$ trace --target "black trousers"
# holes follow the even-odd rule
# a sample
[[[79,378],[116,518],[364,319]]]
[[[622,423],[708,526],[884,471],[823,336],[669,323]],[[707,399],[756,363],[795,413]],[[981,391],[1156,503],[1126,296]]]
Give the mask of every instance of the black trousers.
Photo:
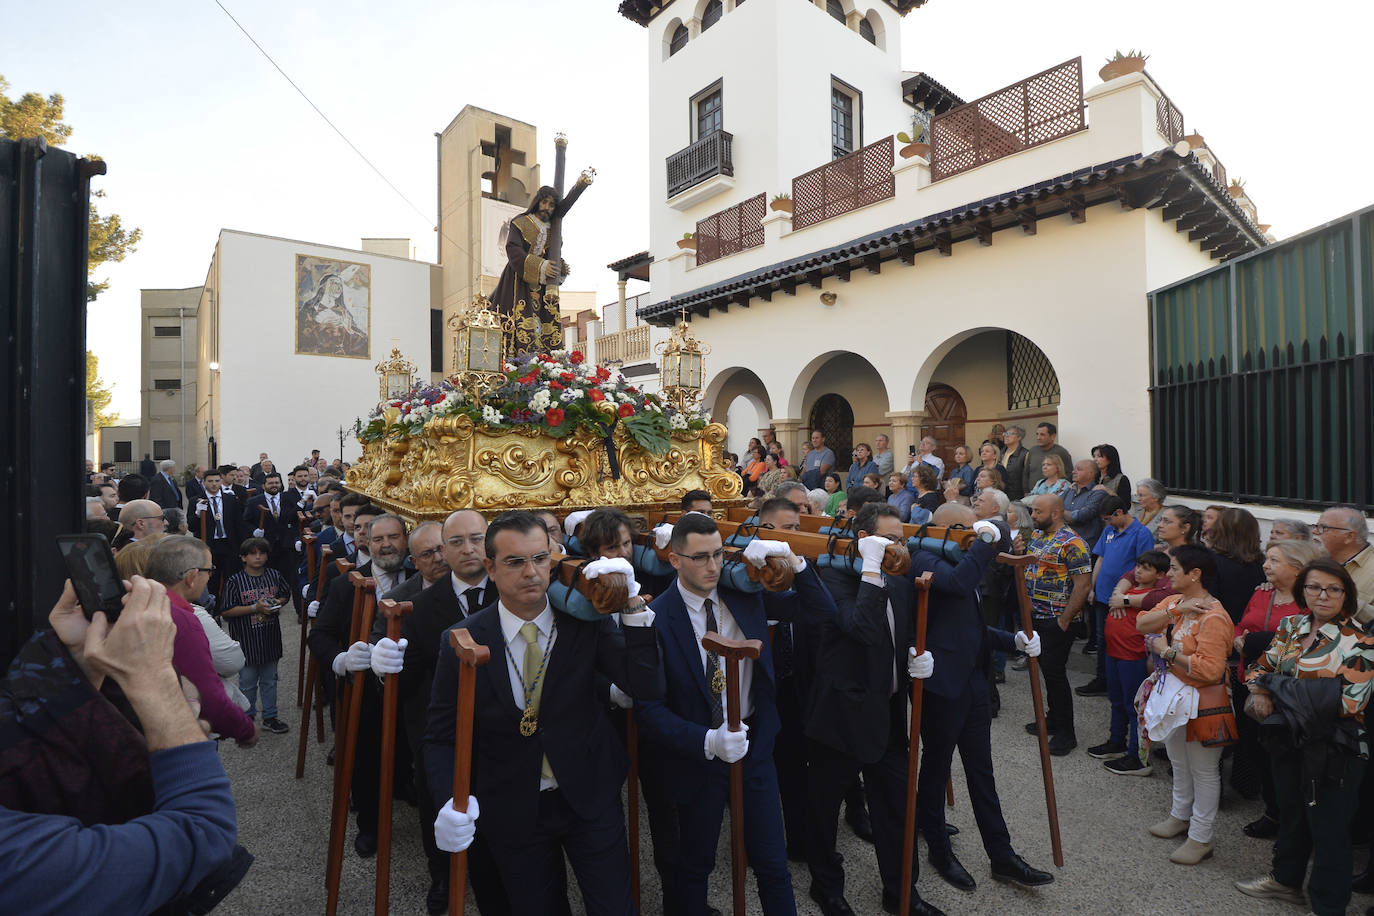
[[[1051,618],[1039,618],[1034,621],[1034,628],[1041,638],[1042,649],[1038,665],[1044,677],[1047,707],[1047,729],[1053,735],[1065,735],[1071,738],[1076,738],[1073,713],[1073,700],[1067,673],[1067,663],[1074,637],[1061,629],[1057,621]]]
[[[1356,809],[1366,761],[1353,757],[1347,759],[1344,777],[1340,782],[1322,782],[1317,789],[1316,805],[1308,805],[1301,769],[1301,751],[1272,755],[1270,762],[1279,804],[1279,830],[1273,850],[1272,869],[1275,880],[1287,886],[1301,889],[1310,856],[1312,863],[1308,892],[1312,910],[1319,916],[1338,916],[1345,913],[1351,896],[1352,860],[1350,825]]]
[[[207,587],[217,602],[216,610],[219,614],[224,610],[219,604],[224,581],[242,569],[242,563],[238,551],[239,545],[233,544],[227,538],[208,541],[208,545],[212,555],[212,565],[215,570],[211,573]]]
[[[657,747],[640,736],[637,746],[639,785],[648,815],[648,826],[652,842],[654,866],[659,876],[662,893],[662,912],[667,916],[674,916],[681,908],[680,880],[681,832],[676,805],[672,801]],[[612,724],[622,743],[626,742],[627,711],[616,708],[609,711]]]
[[[775,743],[773,757],[778,780],[783,812],[786,843],[789,851],[804,851],[806,846],[807,744],[803,731],[800,689],[795,674],[779,678],[776,699],[781,727]]]
[[[853,786],[859,773],[863,774],[874,838],[874,844],[883,890],[891,896],[899,893],[901,885],[901,858],[906,796],[908,750],[905,695],[900,690],[889,703],[889,731],[887,747],[882,757],[873,763],[863,764],[851,755],[815,741],[808,741],[807,808],[808,858],[813,885],[826,897],[844,896],[845,873],[835,847],[840,803]],[[912,883],[920,872],[913,849]],[[943,780],[938,793],[942,803],[944,795]]]
[[[370,671],[354,673],[355,680],[363,684],[352,784],[352,798],[356,811],[356,823],[360,833],[376,834],[377,830],[379,806],[382,718],[382,692],[377,680]],[[397,782],[408,779],[412,768],[410,744],[406,739],[403,722],[398,715],[394,778]],[[336,766],[343,763],[336,753]]]

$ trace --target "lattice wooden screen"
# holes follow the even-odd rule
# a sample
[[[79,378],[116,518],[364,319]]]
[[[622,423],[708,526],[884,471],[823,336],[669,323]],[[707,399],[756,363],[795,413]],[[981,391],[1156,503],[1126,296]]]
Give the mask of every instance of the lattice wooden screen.
[[[1185,136],[1184,118],[1182,113],[1167,96],[1161,95],[1156,104],[1156,122],[1157,130],[1168,139],[1169,144],[1175,144]]]
[[[764,231],[760,223],[766,210],[764,193],[737,204],[697,222],[696,237],[698,243],[696,261],[699,265],[764,244]]]
[[[1076,58],[974,101],[937,116],[931,122],[932,161],[931,166],[932,181],[952,176],[1013,153],[1057,139],[1085,128],[1081,65],[1081,58]]]
[[[792,194],[794,205],[792,228],[796,230],[895,196],[895,182],[892,172],[894,152],[893,136],[887,137],[793,179]]]
[[[1035,343],[1010,330],[1007,334],[1007,375],[1008,409],[1015,410],[1057,405],[1060,401],[1060,387],[1056,372],[1045,354]]]

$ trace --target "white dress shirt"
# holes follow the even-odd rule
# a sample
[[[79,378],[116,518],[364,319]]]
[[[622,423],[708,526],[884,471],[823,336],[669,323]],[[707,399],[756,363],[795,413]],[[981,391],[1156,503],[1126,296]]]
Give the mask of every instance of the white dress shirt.
[[[507,652],[503,652],[510,681],[511,689],[516,707],[523,712],[525,705],[523,666],[527,643],[521,633],[521,628],[527,621],[508,610],[503,602],[498,602],[498,614]],[[544,608],[533,621],[538,629],[537,643],[541,653],[549,652],[542,677],[546,679],[549,664],[552,660],[552,651],[549,647],[551,638],[555,643],[553,610],[546,599]],[[558,787],[556,778],[545,778],[540,776],[540,792]]]
[[[451,572],[450,576],[455,595],[458,597],[461,609],[465,617],[474,613],[480,608],[467,608],[465,594],[470,588],[481,588],[485,594],[489,584],[489,577],[484,573],[480,581],[472,584],[463,581],[455,573]]]
[[[696,637],[702,671],[704,672],[707,659],[707,652],[700,642],[706,631],[706,613],[704,609],[704,599],[685,589],[679,580],[676,586],[687,609],[691,625]],[[720,636],[728,639],[742,640],[747,638],[733,616],[720,600],[717,590],[713,589],[708,597],[712,602]],[[751,690],[754,662],[750,659],[741,659],[739,664],[740,712],[741,720],[749,718],[753,713]],[[722,706],[727,726],[729,719],[726,695],[722,693]],[[723,673],[726,661],[722,656],[718,662]]]

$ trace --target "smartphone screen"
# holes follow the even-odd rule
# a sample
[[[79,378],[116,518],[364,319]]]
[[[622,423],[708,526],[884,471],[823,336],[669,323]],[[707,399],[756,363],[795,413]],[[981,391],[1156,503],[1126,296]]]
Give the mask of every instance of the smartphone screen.
[[[916,456],[916,447],[913,443],[913,445],[909,445],[909,456]]]
[[[58,535],[58,544],[79,601],[87,618],[91,619],[96,611],[104,611],[111,625],[119,617],[125,590],[117,569],[108,541],[100,534]]]

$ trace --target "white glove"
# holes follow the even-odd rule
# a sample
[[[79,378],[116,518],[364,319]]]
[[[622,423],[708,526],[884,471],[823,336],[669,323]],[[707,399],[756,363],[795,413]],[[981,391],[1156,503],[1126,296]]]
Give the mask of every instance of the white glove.
[[[370,666],[373,672],[379,677],[400,673],[403,668],[404,653],[408,645],[408,640],[403,638],[399,642],[383,637],[372,649],[370,661]]]
[[[300,540],[296,540],[294,546],[295,552],[302,552],[302,543]]]
[[[629,597],[638,596],[640,589],[635,579],[633,566],[629,561],[623,558],[604,558],[590,562],[582,567],[582,572],[585,578],[595,579],[604,573],[621,573],[626,576],[629,589]]]
[[[468,796],[467,812],[459,812],[454,809],[452,798],[442,806],[436,818],[434,829],[436,846],[446,852],[463,852],[469,847],[475,837],[476,827],[475,823],[480,813],[477,801],[474,796]]]
[[[256,528],[253,532],[253,537],[258,538],[262,538],[264,535],[264,529],[260,528]]]
[[[661,550],[668,546],[673,530],[673,524],[663,523],[654,528],[654,535],[656,547]]]
[[[622,709],[631,709],[633,706],[633,699],[614,684],[610,684],[610,698],[613,704]]]
[[[767,558],[774,556],[786,557],[790,555],[790,547],[785,542],[769,540],[756,537],[745,547],[743,553],[745,560],[757,568],[764,568]]]
[[[1014,635],[1015,645],[1018,650],[1024,653],[1029,657],[1037,657],[1041,652],[1041,640],[1039,634],[1033,632],[1030,638],[1027,640],[1025,633],[1021,631],[1017,631]]]
[[[869,535],[859,541],[858,550],[862,560],[862,573],[867,574],[881,574],[881,565],[885,551],[892,541],[884,537]]]
[[[997,526],[990,521],[985,519],[974,522],[973,530],[980,540],[986,543],[993,544],[1000,542],[1001,534]]]
[[[359,641],[352,644],[344,653],[346,670],[350,672],[364,671],[370,669],[371,659],[371,645],[363,641]]]
[[[309,603],[307,611],[308,617],[313,618],[317,617],[320,607],[320,602],[316,600]]]
[[[196,504],[196,509],[194,510],[198,513],[208,511],[208,500],[199,500]]]
[[[934,668],[933,656],[928,650],[918,654],[913,646],[908,648],[908,675],[914,679],[926,679],[933,675]]]
[[[308,593],[310,588],[310,584],[308,583],[301,587],[301,595],[303,598],[308,596]]]
[[[347,660],[347,651],[336,654],[331,666],[336,676],[343,677],[347,674],[346,658]]]
[[[706,756],[708,760],[720,759],[728,763],[735,763],[744,757],[748,752],[747,724],[741,721],[741,730],[737,732],[730,731],[728,724],[723,724],[717,728],[709,730],[706,734]]]
[[[564,528],[565,532],[568,537],[574,537],[577,526],[583,522],[592,512],[588,510],[574,512],[569,514],[564,521]]]

